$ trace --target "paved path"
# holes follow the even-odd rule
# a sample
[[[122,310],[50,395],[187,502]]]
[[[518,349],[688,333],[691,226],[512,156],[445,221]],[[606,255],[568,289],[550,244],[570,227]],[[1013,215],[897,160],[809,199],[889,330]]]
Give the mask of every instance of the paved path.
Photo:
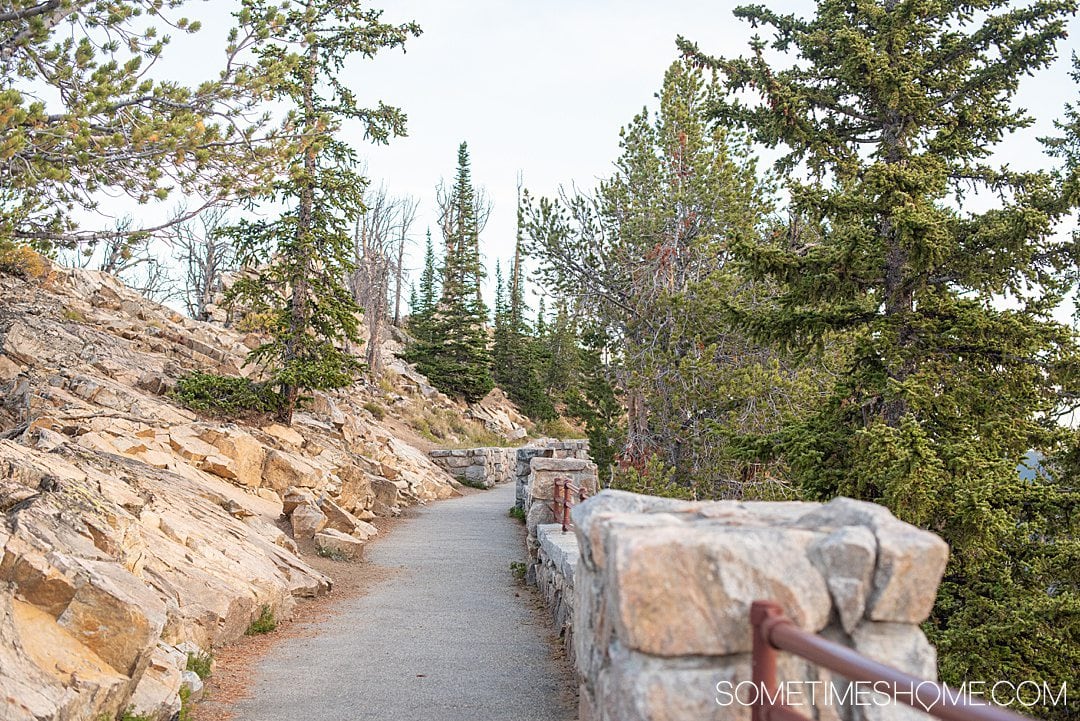
[[[233,707],[233,721],[568,721],[577,717],[565,690],[574,687],[565,665],[556,661],[551,629],[534,606],[533,595],[512,578],[510,563],[525,558],[520,525],[506,514],[514,502],[514,484],[505,484],[492,490],[433,504],[368,549],[368,562],[400,570],[361,596],[342,603],[330,618],[316,624],[317,633],[285,640],[257,665],[251,696]]]

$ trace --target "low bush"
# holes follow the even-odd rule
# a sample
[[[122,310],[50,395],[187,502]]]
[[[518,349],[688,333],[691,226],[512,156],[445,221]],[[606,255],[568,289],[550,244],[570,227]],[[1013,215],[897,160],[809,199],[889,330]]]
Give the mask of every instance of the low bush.
[[[196,411],[211,414],[229,416],[275,412],[283,406],[283,397],[265,384],[257,383],[245,378],[220,375],[196,371],[179,379],[174,390],[170,394],[172,398],[182,405]]]
[[[186,669],[195,673],[203,680],[207,679],[211,674],[213,659],[212,653],[188,653],[186,665]]]
[[[268,633],[276,629],[277,623],[272,610],[269,605],[261,605],[259,616],[249,624],[246,635],[258,635]]]
[[[363,404],[363,408],[369,412],[376,420],[381,421],[386,417],[386,411],[383,406],[373,401],[369,401]]]
[[[30,280],[45,278],[50,272],[50,263],[42,256],[29,247],[9,242],[0,241],[0,274],[14,275]]]

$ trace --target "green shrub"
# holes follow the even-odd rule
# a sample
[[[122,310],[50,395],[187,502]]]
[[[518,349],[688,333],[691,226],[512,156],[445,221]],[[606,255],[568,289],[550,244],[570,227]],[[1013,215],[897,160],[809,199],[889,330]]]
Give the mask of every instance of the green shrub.
[[[561,439],[579,439],[586,438],[587,434],[582,430],[571,425],[569,421],[562,417],[549,420],[542,420],[536,423],[532,433],[535,437],[547,437]]]
[[[363,408],[369,412],[376,420],[381,421],[386,417],[386,410],[379,404],[373,401],[364,403]]]
[[[153,721],[152,717],[141,714],[135,714],[130,706],[123,714],[120,719],[120,721]]]
[[[348,556],[341,551],[324,547],[320,547],[316,549],[316,554],[321,557],[336,561],[345,561],[349,560]]]
[[[512,518],[516,519],[522,523],[526,523],[526,515],[524,510],[518,506],[514,506],[509,509],[509,513],[508,515]]]
[[[50,274],[50,264],[43,256],[27,246],[0,240],[0,274],[14,275],[29,280],[41,280]]]
[[[228,416],[275,412],[283,406],[283,398],[266,384],[253,382],[249,379],[195,371],[179,379],[174,390],[170,394],[174,400],[192,410],[205,413]]]
[[[276,629],[277,623],[272,610],[269,605],[261,605],[260,615],[250,623],[245,635],[258,635],[268,633]]]
[[[526,576],[527,568],[526,563],[515,561],[510,563],[510,570],[515,579],[523,582]]]
[[[190,699],[191,693],[191,689],[186,685],[181,687],[178,694],[181,701],[181,707],[176,721],[189,721],[191,713],[191,703]]]
[[[212,653],[188,653],[187,658],[186,669],[195,673],[199,678],[204,680],[210,676],[212,667],[213,659]]]

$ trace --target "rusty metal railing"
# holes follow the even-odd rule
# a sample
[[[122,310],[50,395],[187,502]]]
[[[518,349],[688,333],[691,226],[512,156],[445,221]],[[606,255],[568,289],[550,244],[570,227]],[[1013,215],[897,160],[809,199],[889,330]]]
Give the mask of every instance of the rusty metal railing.
[[[1031,721],[1027,717],[977,700],[945,685],[921,679],[872,660],[848,648],[801,629],[785,615],[780,605],[770,601],[754,601],[751,607],[750,618],[753,630],[752,681],[757,692],[752,707],[752,721],[810,721],[806,717],[783,704],[778,688],[776,664],[778,650],[786,651],[839,674],[849,681],[871,683],[873,692],[886,694],[894,700],[946,721]]]
[[[551,508],[555,517],[555,522],[561,524],[562,532],[567,532],[572,525],[570,517],[570,510],[576,503],[583,502],[588,496],[587,489],[573,484],[569,478],[555,478],[553,485],[553,499]]]

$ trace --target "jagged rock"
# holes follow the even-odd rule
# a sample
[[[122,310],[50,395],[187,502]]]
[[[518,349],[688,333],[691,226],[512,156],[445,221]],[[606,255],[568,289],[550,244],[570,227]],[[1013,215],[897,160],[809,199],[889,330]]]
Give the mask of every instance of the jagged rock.
[[[376,477],[371,479],[371,488],[374,495],[375,502],[381,504],[385,507],[390,508],[397,506],[399,502],[400,489],[395,483],[386,479]]]
[[[184,674],[188,672],[182,670],[186,664],[186,654],[173,647],[160,643],[151,654],[149,665],[140,678],[129,703],[131,714],[153,719],[170,719],[179,713],[181,705],[179,694]]]
[[[297,507],[302,505],[317,506],[315,497],[311,490],[305,488],[289,487],[282,497],[282,514],[289,517]]]
[[[359,559],[362,554],[364,542],[358,539],[334,529],[326,529],[315,534],[314,539],[316,547],[319,551],[330,554],[338,554],[353,560]]]
[[[200,438],[197,430],[190,426],[182,426],[169,429],[169,442],[173,451],[182,458],[186,460],[198,462],[202,461],[209,456],[216,455],[218,449]]]
[[[223,472],[209,471],[217,475],[235,481],[238,485],[254,488],[262,484],[265,450],[264,446],[249,434],[233,426],[225,426],[213,428],[205,428],[199,437],[217,449],[216,458],[225,458],[225,462],[218,461],[217,465]]]
[[[247,377],[259,369],[242,367],[245,355],[262,339],[188,319],[145,299],[102,272],[56,268],[49,284],[38,285],[5,275],[0,286],[0,433],[30,422],[16,441],[0,440],[0,539],[0,717],[7,721],[89,721],[120,716],[126,709],[163,721],[178,711],[177,691],[187,656],[176,647],[189,642],[206,649],[239,637],[264,603],[285,618],[298,598],[326,593],[331,583],[297,556],[297,543],[275,524],[284,506],[279,499],[290,487],[311,489],[308,524],[297,536],[307,542],[321,527],[313,499],[324,496],[338,508],[354,534],[339,543],[358,544],[375,533],[373,508],[391,515],[403,504],[451,494],[451,481],[423,455],[366,418],[353,392],[319,394],[314,413],[298,412],[295,428],[270,426],[266,429],[202,420],[166,395],[179,377],[194,370]],[[383,472],[399,482],[380,488],[386,503],[378,507],[370,479]]]
[[[347,534],[352,534],[357,528],[360,522],[353,516],[338,505],[328,498],[323,497],[318,500],[318,507],[327,518],[326,527]]]
[[[272,424],[262,428],[261,430],[279,441],[287,447],[293,450],[300,450],[304,445],[304,437],[294,429],[289,427],[278,424]]]
[[[356,524],[357,522],[356,528],[352,531],[351,535],[363,541],[366,541],[375,536],[378,535],[378,529],[373,525],[362,520],[357,519]]]
[[[284,492],[289,486],[295,486],[309,488],[317,488],[326,477],[327,473],[298,455],[279,450],[272,450],[266,455],[262,470],[262,484],[280,493]]]
[[[202,699],[204,692],[204,685],[202,680],[194,671],[184,670],[181,675],[182,677],[182,686],[188,688],[190,693],[189,698],[191,702],[197,702]]]
[[[290,516],[294,539],[311,539],[317,532],[326,527],[328,519],[317,507],[305,505],[298,505],[292,512]]]

